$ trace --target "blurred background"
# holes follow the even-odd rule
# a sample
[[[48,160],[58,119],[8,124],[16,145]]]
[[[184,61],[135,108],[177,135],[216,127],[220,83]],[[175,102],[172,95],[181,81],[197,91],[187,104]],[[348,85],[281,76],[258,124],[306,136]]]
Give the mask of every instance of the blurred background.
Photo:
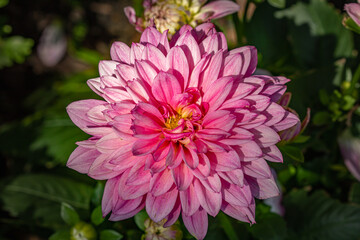
[[[140,239],[146,229],[144,212],[132,219],[116,223],[109,222],[101,216],[101,200],[104,184],[65,167],[68,157],[75,148],[75,142],[89,138],[70,121],[65,109],[68,104],[76,100],[99,97],[86,86],[86,79],[98,77],[98,61],[110,58],[109,50],[112,42],[121,41],[130,44],[139,41],[140,35],[129,23],[123,11],[124,6],[135,6],[138,15],[141,10],[141,0],[37,0],[33,1],[15,0],[0,0],[0,221],[0,239]],[[257,202],[257,224],[251,227],[220,214],[218,218],[211,218],[207,239],[360,239],[360,153],[360,140],[359,82],[360,74],[359,62],[360,37],[343,26],[344,4],[352,1],[298,0],[238,0],[243,9],[239,13],[216,21],[217,28],[225,32],[231,48],[247,45],[255,45],[259,52],[259,68],[273,75],[282,75],[292,79],[288,89],[292,94],[291,108],[297,111],[301,119],[305,118],[307,107],[311,109],[311,121],[303,134],[294,139],[278,144],[285,158],[284,164],[272,164],[284,196],[264,202]],[[192,239],[182,226],[178,226],[184,233],[184,238]],[[345,165],[344,158],[352,158],[355,162]]]

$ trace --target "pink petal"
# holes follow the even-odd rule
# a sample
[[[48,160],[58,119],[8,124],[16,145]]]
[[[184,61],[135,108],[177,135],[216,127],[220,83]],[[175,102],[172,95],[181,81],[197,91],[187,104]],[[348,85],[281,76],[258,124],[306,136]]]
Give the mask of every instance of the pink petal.
[[[253,201],[251,205],[248,207],[243,207],[235,205],[232,205],[228,203],[224,202],[222,206],[221,210],[228,215],[240,221],[244,222],[255,223],[255,202]]]
[[[247,176],[246,179],[250,186],[253,196],[259,199],[265,199],[277,196],[281,193],[280,192],[276,183],[273,177],[265,179],[259,179]]]
[[[178,190],[175,188],[166,193],[157,197],[153,196],[150,192],[147,196],[146,201],[146,210],[150,218],[155,222],[159,222],[165,218],[173,209],[175,205],[178,194]]]
[[[218,0],[220,1],[215,1],[207,4],[202,7],[199,14],[194,17],[203,21],[209,20],[204,18],[205,15],[206,17],[206,13],[211,13],[209,17],[209,19],[217,19],[236,12],[239,11],[240,7],[239,5],[231,1],[225,0]]]
[[[146,82],[150,85],[152,85],[155,78],[158,73],[146,60],[136,60],[135,63],[136,69],[138,73],[139,76]]]
[[[125,82],[132,80],[135,78],[139,78],[139,75],[137,73],[135,68],[134,67],[124,63],[118,63],[116,67],[117,71],[123,80],[125,80]]]
[[[141,59],[142,55],[142,53],[144,50],[145,46],[143,44],[137,43],[132,43],[130,51],[130,63],[133,64],[135,63],[135,60],[137,60]]]
[[[360,25],[360,4],[356,3],[348,3],[350,4],[345,4],[344,8],[345,10],[354,21],[357,25]]]
[[[172,225],[176,222],[180,214],[181,210],[181,205],[180,200],[181,199],[177,198],[175,205],[173,209],[168,215],[166,218],[167,220],[165,224],[164,223],[164,228],[170,227]]]
[[[172,187],[174,182],[172,178],[172,176],[170,170],[166,169],[165,170],[159,173],[154,174],[150,181],[150,191],[152,195],[152,196],[156,197],[166,193]]]
[[[190,29],[195,39],[198,43],[202,42],[206,37],[212,34],[216,33],[215,25],[213,23],[209,22],[205,23],[204,23],[197,26],[193,29]]]
[[[125,183],[126,185],[131,186],[135,186],[150,182],[151,176],[150,171],[148,171],[144,170],[145,166],[145,160],[141,160],[143,161],[138,161],[131,169],[129,173],[128,177]]]
[[[221,52],[221,58],[223,58],[223,52],[227,51],[227,44],[226,39],[223,33],[215,33],[207,36],[199,45],[200,50],[202,55],[206,53],[209,54],[215,54],[215,55],[219,52]]]
[[[207,213],[214,217],[217,215],[220,210],[222,202],[222,194],[219,192],[215,192],[207,190],[197,179],[195,179],[194,184],[195,191],[201,206],[205,209]]]
[[[287,111],[285,114],[285,117],[279,122],[274,125],[273,126],[274,130],[277,131],[277,132],[282,131],[291,127],[298,123],[300,121],[298,117],[298,116],[292,113]]]
[[[229,131],[234,125],[236,121],[236,117],[229,112],[229,111],[222,110],[218,110],[209,113],[204,117],[203,122],[203,127],[206,128],[216,128],[221,129],[225,131]]]
[[[102,96],[103,92],[103,90],[101,86],[100,76],[99,78],[95,78],[87,80],[87,84],[94,92],[100,96]]]
[[[202,180],[206,179],[210,174],[211,165],[209,160],[207,156],[204,154],[200,154],[199,157],[199,164],[197,168],[192,171],[194,175],[198,178]]]
[[[99,62],[99,71],[100,77],[103,76],[108,75],[112,76],[111,75],[115,74],[115,70],[118,63],[119,62],[108,60],[103,60]]]
[[[88,175],[93,178],[99,180],[105,180],[116,177],[118,175],[122,173],[120,172],[114,171],[114,169],[107,167],[107,163],[111,160],[112,156],[111,154],[102,154],[98,156],[92,164],[89,170]]]
[[[125,7],[124,10],[126,16],[131,24],[135,24],[136,22],[136,14],[134,8],[130,7]]]
[[[240,159],[238,155],[235,151],[231,151],[227,152],[220,152],[208,153],[206,154],[209,158],[213,168],[217,171],[228,171],[239,168],[241,166],[240,161]]]
[[[227,97],[230,92],[232,88],[233,82],[233,78],[229,77],[225,77],[218,79],[213,83],[212,83],[210,88],[204,93],[202,101],[209,104],[209,112],[215,110],[216,110],[220,107]]]
[[[276,103],[272,102],[269,106],[263,113],[267,118],[265,125],[267,126],[271,126],[281,121],[284,117],[286,112],[283,107]]]
[[[245,162],[243,165],[243,170],[245,175],[260,179],[273,177],[272,176],[271,170],[267,163],[264,159],[258,159],[249,162]]]
[[[176,46],[180,46],[181,48],[184,52],[187,58],[190,69],[191,72],[196,64],[197,65],[201,58],[200,50],[198,44],[193,36],[192,37],[191,31],[188,31],[180,36],[175,45]]]
[[[146,194],[150,191],[149,183],[147,182],[143,184],[132,186],[134,185],[127,185],[126,183],[128,180],[130,169],[129,169],[125,171],[120,178],[118,190],[118,193],[122,199],[127,200],[136,199]]]
[[[160,72],[155,78],[153,83],[152,90],[153,96],[159,101],[165,103],[170,103],[174,95],[179,94],[182,92],[180,84],[178,80],[171,74],[163,72]]]
[[[182,151],[181,151],[184,162],[185,160],[186,165],[192,169],[195,169],[199,164],[199,158],[196,152],[192,149],[185,146],[181,147]]]
[[[171,170],[172,176],[175,183],[179,191],[183,191],[187,189],[192,182],[193,178],[193,175],[187,166],[183,163],[182,162],[179,166]]]
[[[101,82],[102,88],[113,87],[122,87],[126,86],[126,82],[122,77],[117,74],[116,73],[116,77],[107,75],[101,77]]]
[[[103,217],[104,217],[112,210],[116,203],[119,197],[117,191],[113,191],[118,188],[119,177],[115,177],[110,179],[106,182],[102,199],[102,209]]]
[[[136,118],[142,116],[144,116],[144,121],[146,116],[149,120],[151,119],[155,122],[160,125],[163,125],[165,121],[162,115],[158,109],[153,105],[146,103],[138,103],[135,108],[131,111],[132,115]]]
[[[152,68],[153,67],[159,71],[165,71],[166,69],[166,64],[167,64],[165,55],[163,53],[160,49],[155,46],[152,45],[148,45],[143,53],[146,56],[143,56],[148,62],[152,64]]]
[[[248,207],[251,203],[253,201],[253,197],[249,185],[245,184],[241,187],[234,184],[231,184],[223,182],[224,187],[223,185],[222,193],[223,199],[228,203],[232,205],[235,205],[243,207]]]
[[[92,135],[96,135],[101,136],[111,132],[111,128],[102,126],[99,126],[99,124],[89,119],[87,115],[87,112],[94,107],[105,104],[106,102],[98,100],[83,100],[79,101],[73,102],[72,103],[68,105],[66,109],[69,116],[74,123],[76,125],[85,132]]]
[[[256,141],[260,147],[268,147],[274,145],[280,141],[280,137],[277,132],[271,128],[263,125],[256,128],[251,130],[251,131],[254,135],[254,137],[256,140]]]
[[[229,137],[231,134],[226,131],[219,129],[202,129],[197,131],[195,136],[199,138],[200,139],[205,139],[211,141],[218,141],[225,138]]]
[[[190,73],[189,70],[189,64],[186,56],[184,52],[181,47],[176,46],[172,48],[171,48],[167,56],[167,69],[171,72],[176,76],[178,77],[178,81],[180,84],[181,88],[180,90],[184,89],[185,85],[186,87],[188,82]],[[183,79],[179,79],[180,76]],[[181,90],[179,93],[182,92]]]
[[[88,173],[90,167],[97,157],[98,157],[100,153],[95,149],[91,149],[85,148],[81,146],[78,146],[71,154],[67,163],[66,166],[84,174]]]
[[[143,201],[134,209],[133,209],[134,203],[132,207],[131,210],[128,211],[124,213],[120,213],[114,212],[110,215],[109,220],[112,221],[119,221],[130,218],[134,216],[140,211],[144,208],[145,204],[145,202]],[[125,208],[123,209],[129,209],[127,208],[123,207]],[[135,201],[137,200],[132,200]]]
[[[199,240],[203,240],[206,235],[208,226],[208,217],[206,212],[204,209],[200,208],[197,212],[190,216],[185,215],[183,211],[182,216],[182,218],[187,230]]]
[[[243,187],[244,183],[244,174],[242,169],[235,169],[235,170],[224,172],[218,172],[218,175],[223,179],[231,184],[233,184],[237,185],[241,187]]]
[[[110,53],[112,60],[119,61],[125,63],[130,64],[130,49],[125,43],[121,42],[114,42],[111,47],[110,52]]]
[[[97,141],[96,146],[99,151],[103,153],[112,153],[113,151],[118,149],[122,146],[126,144],[128,144],[128,142],[123,140],[114,132],[109,134],[108,134],[103,137]]]
[[[264,158],[269,161],[276,162],[283,162],[283,159],[282,154],[278,148],[274,145],[267,148],[263,148],[263,153],[265,154]]]
[[[215,174],[210,175],[205,179],[199,179],[203,186],[210,191],[215,192],[220,192],[222,187],[221,180],[217,173],[213,173]]]
[[[201,87],[205,93],[209,90],[210,86],[212,90],[212,84],[218,79],[220,71],[222,67],[223,57],[223,51],[218,51],[211,59],[208,66],[203,72],[202,80],[199,85],[200,89]],[[207,51],[206,51],[207,53],[209,52]]]
[[[135,142],[132,147],[132,153],[136,156],[143,156],[153,152],[157,149],[162,140],[159,138],[157,137],[153,139],[140,139]]]
[[[141,36],[140,41],[141,43],[145,45],[148,43],[152,44],[153,46],[157,46],[159,42],[159,38],[160,39],[162,34],[154,27],[149,27],[145,29]]]
[[[255,71],[257,63],[257,51],[255,47],[251,46],[245,46],[230,51],[229,60],[228,59],[229,64],[228,68],[230,68],[225,72],[232,73],[236,73],[236,69],[232,66],[230,65],[234,64],[235,59],[237,59],[236,63],[237,62],[240,63],[240,71],[238,74],[245,78],[251,76]],[[226,59],[225,62],[225,68],[227,68],[226,65]]]
[[[205,69],[206,69],[210,61],[211,57],[210,55],[206,55],[208,56],[204,56],[195,66],[191,74],[188,86],[189,88],[192,87],[198,88],[199,87],[199,83],[200,75],[203,71]]]
[[[257,159],[263,156],[263,153],[261,149],[258,144],[253,141],[249,141],[251,142],[248,142],[239,146],[239,148],[242,154],[240,154],[244,157],[244,161],[250,161],[256,159]]]
[[[182,191],[179,192],[180,196],[181,204],[183,213],[188,216],[190,216],[194,214],[199,208],[200,207],[200,203],[197,197],[197,193],[196,192],[193,184],[190,184],[190,185],[186,190]]]

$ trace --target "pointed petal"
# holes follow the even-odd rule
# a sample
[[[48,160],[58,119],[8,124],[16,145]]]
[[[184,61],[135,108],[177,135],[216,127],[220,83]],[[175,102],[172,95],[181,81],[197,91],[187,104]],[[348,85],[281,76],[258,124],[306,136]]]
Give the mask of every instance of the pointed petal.
[[[181,47],[176,46],[172,48],[171,48],[167,56],[167,69],[175,75],[178,79],[180,83],[181,89],[185,89],[187,85],[189,78],[189,73],[190,75],[189,68],[189,64],[186,56],[184,52]]]
[[[200,208],[197,212],[190,216],[185,215],[183,211],[182,216],[182,218],[185,225],[188,231],[199,240],[203,240],[206,235],[208,227],[208,217],[206,212],[204,209]]]
[[[266,179],[258,179],[251,177],[247,176],[246,179],[250,186],[253,196],[259,199],[265,199],[277,196],[281,193],[280,192],[276,183],[273,177]]]
[[[196,194],[201,206],[205,209],[207,213],[214,217],[217,215],[220,210],[222,202],[222,196],[221,192],[216,192],[210,191],[203,186],[196,178],[194,181],[194,187]]]
[[[194,214],[199,208],[200,207],[200,203],[197,197],[197,193],[196,192],[193,184],[190,184],[190,185],[186,190],[182,191],[179,192],[180,196],[181,204],[183,213],[185,213],[185,215],[190,216]]]
[[[185,163],[181,163],[179,166],[171,170],[172,176],[175,183],[179,191],[182,191],[187,189],[192,182],[193,178],[193,175]]]
[[[150,192],[147,196],[146,201],[146,210],[150,218],[155,222],[159,222],[165,218],[173,209],[175,205],[178,194],[178,190],[175,188],[166,193],[157,197],[153,196]]]
[[[77,171],[85,174],[89,172],[90,167],[95,160],[100,154],[97,149],[91,149],[85,148],[81,146],[78,146],[72,153],[70,156],[66,166]]]
[[[198,19],[200,19],[204,21],[209,20],[207,19],[202,19],[206,12],[207,13],[211,13],[209,19],[213,19],[217,19],[236,12],[240,10],[240,6],[237,4],[231,1],[225,0],[218,0],[220,1],[215,1],[207,4],[202,7],[199,16],[194,16]]]
[[[141,43],[145,45],[148,43],[153,44],[151,45],[157,46],[162,35],[155,27],[149,27],[145,29],[141,36],[140,41]]]
[[[130,49],[125,43],[121,42],[114,42],[111,47],[110,52],[110,53],[112,60],[119,61],[123,62],[124,63],[130,64]]]
[[[170,170],[166,169],[165,170],[159,173],[154,174],[150,181],[150,191],[152,195],[152,196],[156,197],[164,194],[169,191],[169,190],[173,185],[174,182],[173,181],[172,176]]]
[[[161,72],[155,77],[152,88],[152,93],[156,100],[160,101],[161,102],[170,104],[172,99],[176,94],[180,94],[182,92],[181,87],[179,82],[174,75],[168,73],[162,72]]]

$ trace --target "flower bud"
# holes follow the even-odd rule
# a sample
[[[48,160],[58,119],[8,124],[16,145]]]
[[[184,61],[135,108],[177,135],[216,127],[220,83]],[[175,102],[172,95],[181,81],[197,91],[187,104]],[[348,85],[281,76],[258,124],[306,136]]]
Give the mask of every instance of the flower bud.
[[[175,224],[169,227],[164,227],[166,220],[167,219],[163,219],[160,223],[156,223],[149,218],[145,220],[144,224],[146,229],[145,228],[145,233],[142,238],[142,239],[147,240],[178,240],[182,239],[183,234],[182,233],[179,226],[175,222]]]
[[[95,240],[97,235],[95,230],[94,227],[90,224],[84,222],[80,222],[71,228],[70,233],[70,240]]]

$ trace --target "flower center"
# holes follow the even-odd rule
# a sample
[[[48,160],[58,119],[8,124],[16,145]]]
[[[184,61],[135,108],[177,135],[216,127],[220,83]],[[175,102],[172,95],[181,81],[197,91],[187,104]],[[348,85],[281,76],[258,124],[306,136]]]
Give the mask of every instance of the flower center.
[[[177,114],[174,116],[170,116],[172,117],[167,118],[165,124],[166,128],[170,129],[174,129],[179,126],[178,125],[178,124],[181,118],[181,116]]]

